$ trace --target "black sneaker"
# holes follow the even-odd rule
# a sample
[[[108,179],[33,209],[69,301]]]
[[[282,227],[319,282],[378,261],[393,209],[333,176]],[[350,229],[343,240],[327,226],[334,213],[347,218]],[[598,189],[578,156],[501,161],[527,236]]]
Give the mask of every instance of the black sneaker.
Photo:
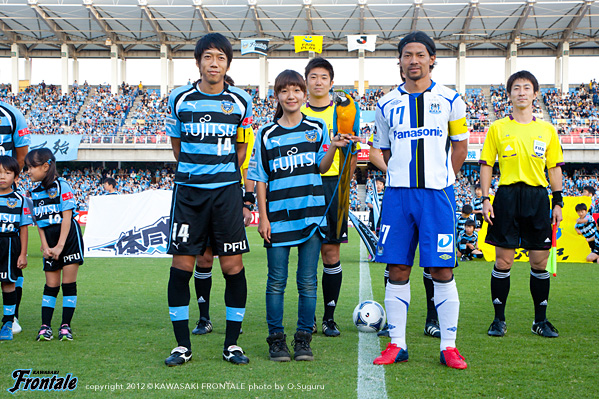
[[[192,330],[192,334],[197,335],[203,335],[212,332],[213,328],[211,321],[205,318],[206,317],[201,317],[197,323],[196,322],[196,327]]]
[[[39,333],[38,331],[37,341],[49,341],[53,339],[53,332],[50,326],[46,325],[42,325],[40,328]]]
[[[294,360],[299,361],[313,361],[314,357],[312,351],[310,347],[310,343],[312,339],[312,334],[308,332],[299,330],[295,333],[294,338],[292,345],[294,348]]]
[[[170,356],[164,361],[167,366],[176,366],[181,365],[191,360],[192,356],[192,352],[188,348],[181,346],[174,348],[171,352]]]
[[[489,336],[502,337],[506,334],[507,330],[507,326],[505,321],[502,321],[496,318],[492,323],[489,328],[488,330],[488,334]]]
[[[247,356],[246,357],[242,349],[242,348],[236,345],[232,345],[223,351],[223,360],[230,362],[237,365],[248,364],[249,360]]]
[[[67,341],[65,340],[72,341],[73,339],[72,330],[68,324],[64,324],[60,326],[59,333],[59,340],[62,341]]]
[[[441,337],[439,324],[438,320],[432,319],[427,319],[425,324],[424,331],[424,335],[430,336],[435,338],[439,338]]]
[[[532,326],[531,331],[536,334],[548,338],[555,338],[559,336],[558,331],[546,318],[544,321],[536,323],[534,321]]]
[[[329,319],[327,320],[323,320],[322,327],[323,334],[328,337],[336,337],[340,335],[340,330],[339,332],[338,326],[333,319]]]
[[[269,345],[269,350],[270,360],[275,361],[290,361],[291,359],[288,347],[286,343],[286,335],[282,332],[269,335],[266,340]]]

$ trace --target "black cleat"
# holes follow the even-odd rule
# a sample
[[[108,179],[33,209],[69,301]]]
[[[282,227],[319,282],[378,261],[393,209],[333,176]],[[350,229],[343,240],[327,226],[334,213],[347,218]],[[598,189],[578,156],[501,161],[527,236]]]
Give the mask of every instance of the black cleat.
[[[286,335],[282,332],[269,335],[266,340],[269,345],[269,350],[270,360],[283,362],[290,361],[291,359],[288,347],[286,343]]]
[[[424,331],[424,335],[430,336],[435,338],[439,338],[441,337],[439,324],[438,320],[432,319],[427,319],[425,324]]]
[[[192,330],[192,334],[197,335],[203,335],[212,332],[213,328],[211,321],[205,318],[206,317],[201,317],[197,323],[196,327]]]
[[[558,331],[546,318],[544,321],[538,323],[534,322],[532,326],[531,331],[536,334],[548,338],[555,338],[559,336]]]
[[[292,345],[294,348],[294,360],[299,361],[313,361],[314,357],[310,345],[312,338],[312,334],[309,332],[300,330],[295,333],[294,338]]]
[[[323,334],[328,337],[336,337],[340,335],[340,330],[339,332],[338,326],[333,319],[328,319],[330,320],[323,320],[322,327]]]
[[[181,365],[191,360],[192,356],[192,352],[188,348],[181,346],[174,348],[171,352],[170,356],[164,361],[167,366],[176,366]]]
[[[507,331],[507,325],[505,322],[495,318],[489,327],[489,331],[487,331],[487,335],[491,337],[503,337]]]
[[[492,323],[489,328],[488,331],[488,335],[491,336],[498,337],[502,337],[506,334],[507,330],[507,326],[505,321],[502,321],[496,318]]]
[[[242,349],[242,348],[236,345],[232,345],[223,351],[223,360],[239,365],[248,364],[249,360],[247,356],[246,357]]]

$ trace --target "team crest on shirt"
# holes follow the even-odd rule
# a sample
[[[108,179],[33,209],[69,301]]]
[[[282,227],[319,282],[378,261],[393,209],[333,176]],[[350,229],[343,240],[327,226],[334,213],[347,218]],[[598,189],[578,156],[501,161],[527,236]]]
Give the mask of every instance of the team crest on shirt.
[[[7,200],[7,204],[8,208],[12,209],[16,208],[17,204],[18,204],[18,200],[15,198],[8,198]]]
[[[312,130],[306,131],[305,134],[306,140],[309,142],[314,142],[317,140],[318,134],[318,130],[314,129]]]
[[[234,105],[233,103],[229,101],[224,100],[222,101],[221,102],[221,109],[224,113],[228,115],[232,113],[234,109]]]
[[[434,114],[440,114],[441,112],[441,104],[437,101],[435,100],[431,102],[429,108],[429,113]]]
[[[53,187],[53,188],[48,189],[48,197],[52,199],[57,197],[58,193],[58,192],[57,188]]]

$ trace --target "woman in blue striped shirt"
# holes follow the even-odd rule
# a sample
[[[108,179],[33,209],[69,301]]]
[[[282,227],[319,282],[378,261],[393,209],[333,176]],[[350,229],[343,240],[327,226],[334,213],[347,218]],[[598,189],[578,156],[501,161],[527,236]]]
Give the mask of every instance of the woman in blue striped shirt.
[[[276,78],[274,90],[278,103],[274,121],[264,125],[258,132],[251,161],[249,165],[248,179],[256,181],[260,221],[258,229],[267,248],[268,274],[266,293],[266,306],[269,334],[268,339],[270,359],[274,361],[287,361],[291,359],[287,345],[283,325],[284,292],[286,287],[290,247],[298,246],[297,286],[299,295],[297,331],[294,336],[294,360],[314,360],[310,345],[316,302],[317,280],[317,267],[323,233],[327,228],[325,213],[327,207],[322,186],[321,174],[330,169],[336,149],[360,138],[349,135],[337,135],[330,141],[326,124],[323,120],[303,115],[300,110],[306,99],[306,85],[302,76],[295,71],[285,70]]]

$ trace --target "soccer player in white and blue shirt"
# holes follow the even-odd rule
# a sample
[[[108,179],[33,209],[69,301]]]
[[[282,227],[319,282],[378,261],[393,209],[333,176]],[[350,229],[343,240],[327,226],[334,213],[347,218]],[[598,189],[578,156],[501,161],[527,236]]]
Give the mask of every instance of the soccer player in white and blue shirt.
[[[171,211],[170,241],[168,251],[173,257],[168,287],[169,313],[178,345],[164,362],[169,366],[181,365],[190,360],[192,355],[189,333],[189,305],[190,297],[189,282],[193,274],[196,259],[204,255],[208,242],[218,254],[225,281],[226,328],[223,355],[223,359],[235,364],[248,364],[249,360],[237,343],[244,315],[247,296],[247,285],[241,255],[249,250],[244,220],[251,220],[251,211],[244,206],[240,184],[241,176],[237,153],[245,153],[247,145],[244,135],[251,134],[252,115],[252,102],[250,96],[244,91],[226,84],[224,78],[234,55],[231,44],[222,34],[213,33],[204,36],[197,42],[194,55],[202,80],[174,89],[169,97],[165,124],[177,163]]]
[[[455,369],[465,369],[467,365],[455,346],[459,312],[459,299],[452,268],[456,265],[455,232],[455,200],[453,188],[456,173],[466,158],[468,133],[465,116],[465,104],[458,93],[432,81],[431,74],[436,58],[436,45],[424,32],[416,31],[404,37],[399,44],[399,65],[406,81],[377,102],[373,147],[381,149],[387,166],[387,187],[383,201],[381,225],[375,261],[388,264],[390,271],[385,300],[391,341],[381,355],[374,360],[374,364],[389,364],[408,361],[405,333],[410,296],[409,278],[417,245],[420,249],[420,267],[429,267],[434,286],[434,301],[438,312],[441,337],[441,363]],[[424,206],[435,212],[422,211]]]

